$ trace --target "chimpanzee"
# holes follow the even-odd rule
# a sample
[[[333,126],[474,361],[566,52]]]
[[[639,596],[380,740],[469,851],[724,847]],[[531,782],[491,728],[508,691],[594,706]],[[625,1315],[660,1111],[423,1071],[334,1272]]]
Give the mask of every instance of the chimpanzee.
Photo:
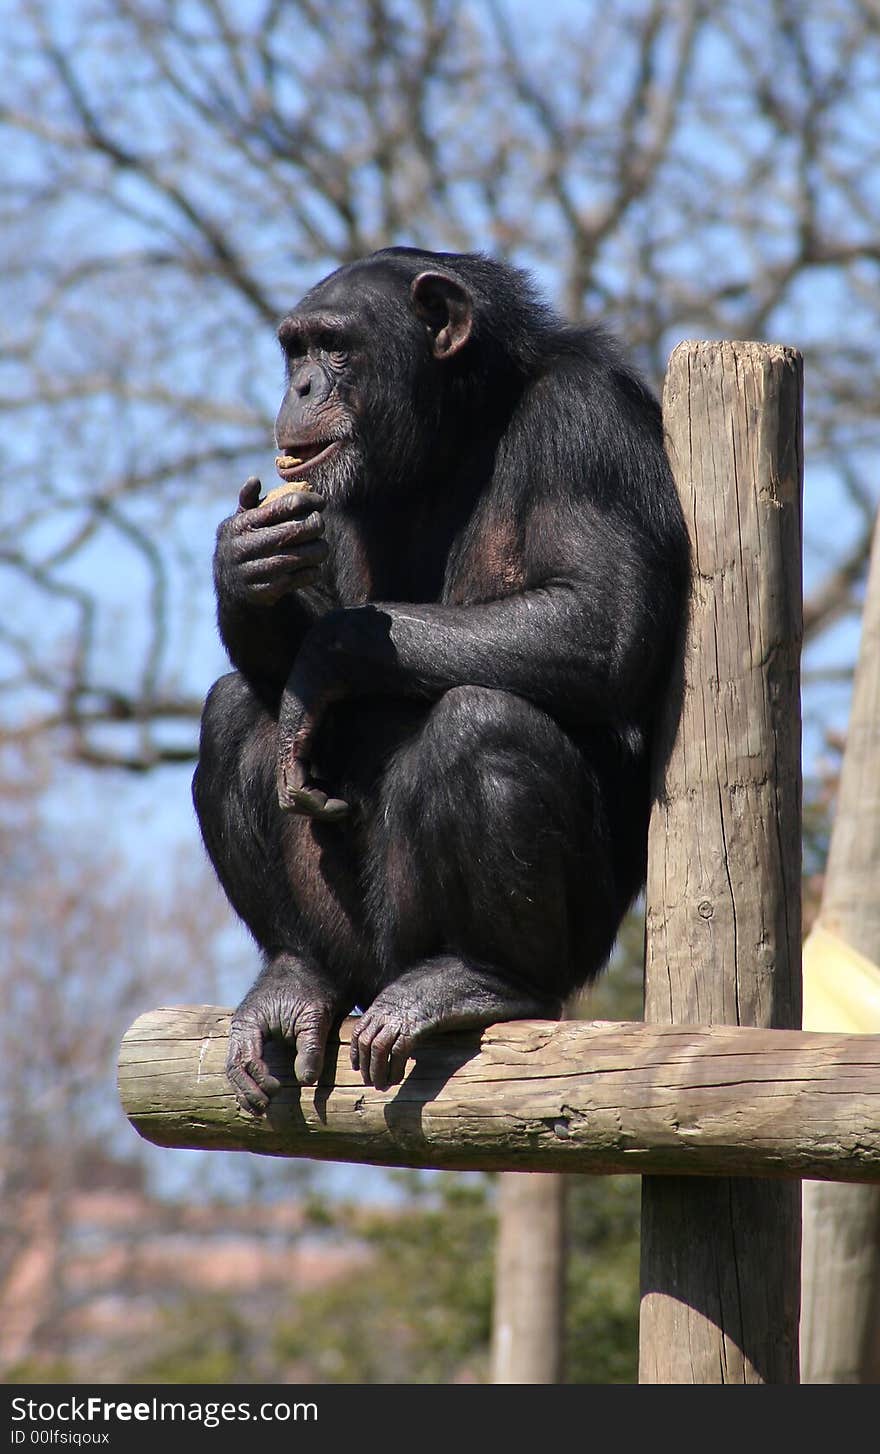
[[[276,425],[278,475],[291,488],[262,501],[260,480],[248,479],[235,512],[219,526],[215,558],[219,629],[235,671],[214,684],[205,705],[194,797],[205,843],[227,896],[262,948],[265,966],[233,1017],[227,1070],[242,1106],[260,1115],[278,1085],[262,1058],[268,1037],[291,1042],[299,1083],[317,1082],[331,1027],[357,1006],[351,1062],[378,1089],[398,1083],[415,1043],[427,1033],[560,1012],[564,997],[596,975],[610,953],[621,918],[644,882],[650,792],[648,762],[654,713],[665,692],[686,594],[689,561],[686,529],[664,451],[659,404],[604,331],[565,323],[540,301],[524,273],[487,257],[392,247],[340,268],[315,287],[279,326],[288,382]]]

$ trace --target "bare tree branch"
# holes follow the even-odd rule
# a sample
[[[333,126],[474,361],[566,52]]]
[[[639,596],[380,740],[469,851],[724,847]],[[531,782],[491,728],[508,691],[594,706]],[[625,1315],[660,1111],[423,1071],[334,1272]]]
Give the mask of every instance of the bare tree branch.
[[[0,202],[3,308],[1,564],[11,603],[0,619],[0,664],[15,733],[68,730],[64,741],[84,759],[150,761],[177,749],[152,724],[190,719],[219,661],[209,593],[213,531],[247,473],[271,468],[273,417],[280,374],[273,324],[297,294],[335,264],[391,242],[500,251],[532,268],[573,318],[599,312],[630,341],[657,386],[671,348],[684,336],[773,337],[802,347],[807,361],[806,623],[810,641],[858,609],[878,488],[872,463],[880,443],[874,380],[880,313],[880,198],[870,182],[880,164],[880,23],[874,0],[840,0],[821,21],[791,0],[674,0],[568,10],[557,22],[501,0],[269,0],[258,10],[214,0],[80,0],[63,13],[25,5],[12,18],[0,69],[0,131],[10,174]],[[127,738],[107,745],[123,704]]]

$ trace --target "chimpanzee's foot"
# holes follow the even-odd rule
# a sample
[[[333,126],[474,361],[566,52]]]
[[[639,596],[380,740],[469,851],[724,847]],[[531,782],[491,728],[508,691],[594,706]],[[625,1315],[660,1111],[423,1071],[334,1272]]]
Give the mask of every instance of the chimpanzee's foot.
[[[264,1043],[269,1039],[281,1039],[295,1046],[294,1075],[301,1085],[311,1085],[317,1082],[322,1068],[328,1036],[335,1021],[345,1013],[349,1004],[340,1002],[316,972],[297,956],[282,953],[268,964],[235,1012],[231,1026],[227,1058],[227,1074],[242,1108],[260,1116],[266,1111],[271,1097],[279,1088],[279,1082],[270,1072],[263,1058]]]
[[[348,802],[331,792],[327,785],[312,779],[308,765],[280,752],[277,767],[277,792],[279,805],[283,811],[296,813],[325,821],[337,821],[348,816],[350,810]]]
[[[438,956],[419,965],[384,988],[361,1017],[354,1022],[351,1043],[351,1063],[354,1070],[360,1069],[365,1083],[384,1090],[402,1080],[407,1060],[418,1041],[427,1034],[489,1025],[497,1021],[527,1018],[558,1018],[562,1009],[559,999],[545,998],[505,982],[501,976],[471,966],[452,956]]]
[[[316,783],[305,783],[302,788],[286,790],[283,795],[279,791],[279,804],[282,809],[327,822],[336,821],[347,817],[350,811],[348,802],[331,793]]]
[[[331,792],[327,786],[313,778],[309,748],[319,721],[318,715],[306,709],[296,690],[296,667],[286,685],[279,710],[276,767],[276,783],[278,802],[282,811],[296,813],[326,821],[333,821],[348,816],[349,803]]]

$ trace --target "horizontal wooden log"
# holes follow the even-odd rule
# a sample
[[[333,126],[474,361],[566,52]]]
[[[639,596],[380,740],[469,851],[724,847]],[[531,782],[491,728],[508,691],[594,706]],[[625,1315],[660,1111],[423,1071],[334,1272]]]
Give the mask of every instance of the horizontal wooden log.
[[[349,1065],[350,1020],[331,1047],[320,1086],[304,1088],[292,1081],[290,1049],[272,1042],[267,1057],[283,1085],[264,1120],[240,1111],[223,1071],[230,1010],[200,1006],[159,1009],[141,1016],[127,1032],[120,1051],[119,1084],[122,1104],[137,1132],[155,1144],[397,1166],[497,1170],[768,1176],[880,1183],[880,1035],[850,1035],[718,1026],[647,1025],[642,1023],[521,1021],[497,1024],[480,1033],[438,1036],[418,1050],[402,1084],[383,1093],[365,1085]]]

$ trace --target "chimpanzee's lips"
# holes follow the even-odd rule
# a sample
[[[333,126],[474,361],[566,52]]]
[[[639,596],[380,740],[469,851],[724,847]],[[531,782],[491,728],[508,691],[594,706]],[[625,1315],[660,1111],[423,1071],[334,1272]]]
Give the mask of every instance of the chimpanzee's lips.
[[[341,447],[343,440],[328,441],[295,446],[295,451],[278,455],[275,460],[276,469],[280,478],[286,482],[306,478],[310,470],[316,465],[330,458]]]

